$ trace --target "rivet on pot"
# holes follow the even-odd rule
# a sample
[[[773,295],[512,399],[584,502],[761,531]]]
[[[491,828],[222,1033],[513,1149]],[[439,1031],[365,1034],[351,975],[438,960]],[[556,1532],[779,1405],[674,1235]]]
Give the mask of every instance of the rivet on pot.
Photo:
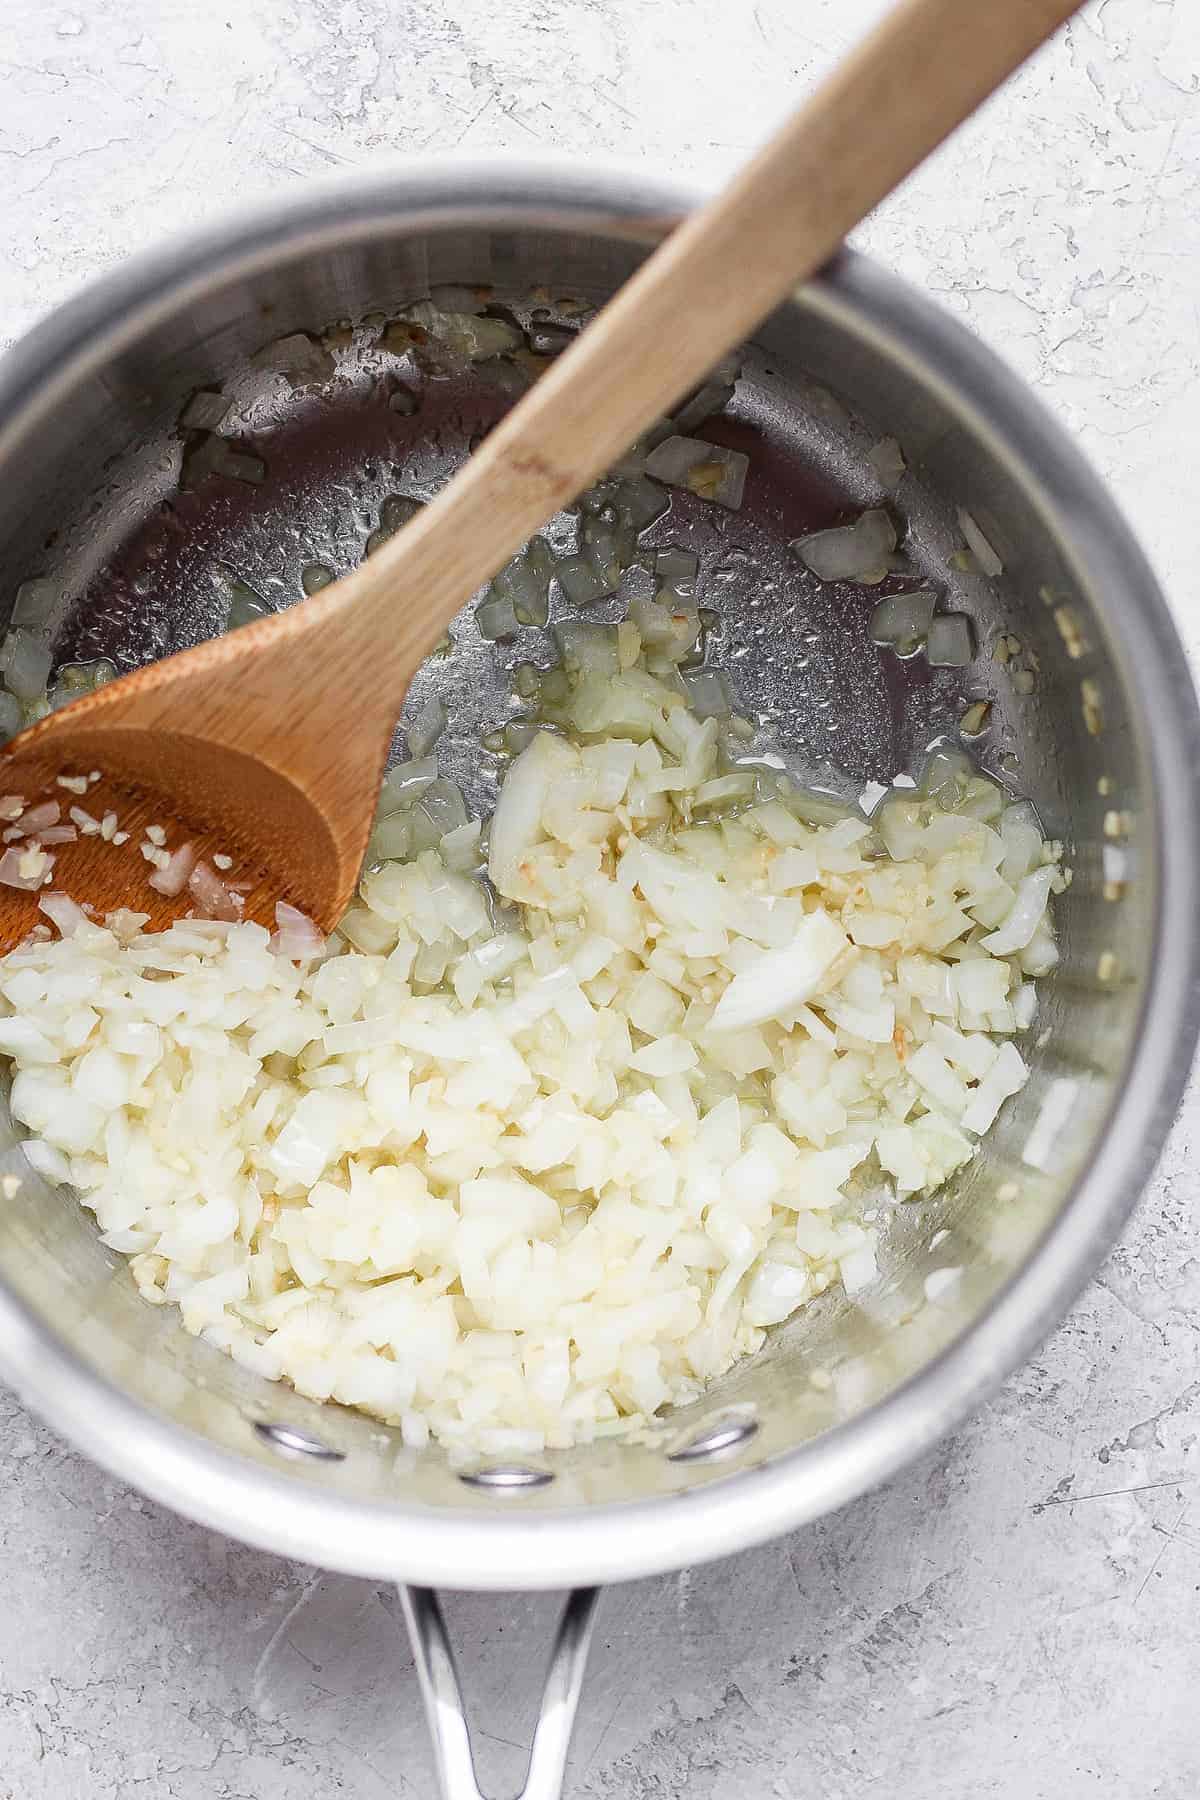
[[[459,1478],[465,1485],[491,1491],[521,1491],[544,1487],[550,1484],[554,1478],[552,1471],[519,1465],[496,1465],[461,1473]]]
[[[345,1459],[345,1453],[333,1448],[307,1432],[292,1426],[270,1421],[254,1421],[254,1431],[275,1450],[287,1456],[327,1461],[340,1461]]]
[[[690,1426],[676,1438],[667,1453],[667,1459],[676,1462],[693,1462],[731,1455],[751,1440],[760,1428],[751,1405],[728,1407],[697,1426]]]

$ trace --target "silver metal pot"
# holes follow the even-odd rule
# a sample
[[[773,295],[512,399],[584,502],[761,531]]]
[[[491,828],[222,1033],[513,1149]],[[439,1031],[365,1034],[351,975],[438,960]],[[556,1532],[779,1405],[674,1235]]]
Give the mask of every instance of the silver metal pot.
[[[599,1444],[522,1467],[456,1466],[436,1448],[415,1454],[377,1423],[255,1379],[142,1300],[81,1209],[30,1172],[4,1115],[0,1168],[19,1182],[0,1210],[0,1369],[34,1407],[98,1462],[181,1513],[266,1549],[351,1573],[409,1583],[408,1608],[449,1792],[474,1793],[467,1740],[432,1585],[511,1589],[611,1582],[729,1553],[817,1517],[884,1479],[958,1422],[1051,1329],[1113,1240],[1158,1152],[1185,1081],[1196,1031],[1200,729],[1183,651],[1147,566],[1093,473],[1016,379],[948,317],[873,264],[847,253],[757,333],[729,428],[759,471],[746,507],[722,535],[699,507],[670,521],[700,546],[736,680],[770,711],[809,779],[890,777],[980,697],[993,703],[980,760],[1033,799],[1076,873],[1058,908],[1064,961],[1045,987],[1031,1082],[974,1163],[933,1202],[901,1211],[878,1295],[812,1310],[644,1445]],[[437,482],[507,400],[497,389],[435,383],[415,417],[393,404],[393,362],[376,348],[379,319],[439,281],[490,282],[513,307],[608,295],[693,198],[637,176],[456,163],[294,193],[274,207],[130,263],[60,310],[13,351],[0,370],[0,526],[7,605],[18,580],[41,574],[61,582],[63,659],[111,653],[126,667],[215,630],[225,569],[277,603],[299,597],[301,566],[353,562],[385,492]],[[884,434],[899,439],[911,469],[898,496],[912,557],[974,621],[981,654],[970,670],[935,672],[883,659],[870,643],[860,596],[807,584],[784,542],[878,492],[865,453]],[[221,386],[268,471],[260,486],[218,480],[181,495],[179,412],[193,390]],[[527,1793],[557,1792],[592,1608],[589,1592],[568,1604]],[[498,701],[488,662],[464,629],[458,657],[428,678],[457,700],[461,771],[476,799],[488,786],[474,734]],[[295,388],[254,359],[266,340],[364,317],[336,383]],[[1005,563],[995,582],[961,569],[959,507],[968,507]],[[963,1274],[931,1304],[925,1277],[948,1266]],[[987,656],[1000,631],[1020,640],[1008,663]]]

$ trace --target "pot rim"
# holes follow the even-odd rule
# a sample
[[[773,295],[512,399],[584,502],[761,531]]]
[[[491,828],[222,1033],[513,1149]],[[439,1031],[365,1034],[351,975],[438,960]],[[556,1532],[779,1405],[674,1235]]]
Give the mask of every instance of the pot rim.
[[[963,1333],[926,1366],[859,1416],[774,1460],[673,1496],[507,1516],[355,1499],[271,1472],[140,1406],[85,1363],[0,1279],[0,1368],[35,1409],[97,1463],[183,1515],[261,1548],[350,1574],[480,1589],[546,1588],[636,1578],[731,1553],[813,1520],[872,1488],[930,1447],[997,1386],[1062,1317],[1116,1238],[1159,1154],[1185,1086],[1200,1019],[1200,940],[1194,898],[1200,872],[1200,719],[1183,649],[1152,572],[1102,484],[1070,440],[997,356],[914,288],[855,252],[841,251],[806,296],[834,321],[845,320],[939,386],[971,429],[1040,490],[1043,505],[1095,590],[1112,596],[1105,620],[1140,719],[1148,801],[1147,834],[1159,871],[1153,942],[1140,1023],[1123,1084],[1060,1213],[1028,1258]],[[472,221],[556,225],[653,241],[702,196],[629,166],[444,158],[416,160],[374,174],[313,184],[134,258],[83,290],[32,330],[0,363],[0,454],[84,372],[203,290],[337,240]],[[1174,796],[1168,833],[1162,796]]]

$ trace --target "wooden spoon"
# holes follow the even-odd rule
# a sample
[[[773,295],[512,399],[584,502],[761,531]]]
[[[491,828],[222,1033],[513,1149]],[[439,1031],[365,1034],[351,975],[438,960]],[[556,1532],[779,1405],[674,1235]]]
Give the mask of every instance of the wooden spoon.
[[[50,794],[98,819],[111,809],[130,839],[120,846],[93,833],[56,848],[51,883],[103,914],[121,905],[148,912],[158,925],[193,903],[154,894],[139,849],[146,824],[162,824],[172,845],[189,838],[203,857],[234,858],[227,879],[244,881],[245,915],[273,924],[274,903],[282,895],[326,930],[335,926],[356,886],[392,734],[408,684],[461,605],[555,512],[571,501],[834,251],[846,234],[1075,10],[1080,0],[903,0],[717,199],[682,223],[492,433],[437,498],[354,572],[288,611],[140,670],[48,717],[15,739],[0,770],[0,793]],[[36,894],[0,887],[0,943],[24,937],[35,918]],[[54,783],[101,772],[83,796]]]

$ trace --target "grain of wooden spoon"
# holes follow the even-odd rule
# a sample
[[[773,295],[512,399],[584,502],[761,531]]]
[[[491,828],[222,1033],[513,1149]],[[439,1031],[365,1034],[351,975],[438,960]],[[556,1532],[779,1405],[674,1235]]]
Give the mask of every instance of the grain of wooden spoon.
[[[137,849],[146,823],[162,823],[175,843],[187,836],[204,855],[227,852],[250,880],[245,913],[269,923],[280,894],[327,929],[334,926],[355,889],[393,729],[410,679],[463,603],[557,510],[570,502],[831,254],[847,233],[1075,10],[1080,0],[903,0],[717,199],[681,224],[488,438],[438,497],[355,571],[299,606],[127,676],[44,720],[12,742],[2,792],[49,792],[99,818],[110,806],[131,836],[121,849],[93,834],[58,848],[53,884],[104,912],[123,905],[150,912],[156,925],[191,904],[152,894]],[[34,920],[35,896],[0,888],[0,942],[16,943]],[[54,781],[95,771],[103,777],[78,798]]]

